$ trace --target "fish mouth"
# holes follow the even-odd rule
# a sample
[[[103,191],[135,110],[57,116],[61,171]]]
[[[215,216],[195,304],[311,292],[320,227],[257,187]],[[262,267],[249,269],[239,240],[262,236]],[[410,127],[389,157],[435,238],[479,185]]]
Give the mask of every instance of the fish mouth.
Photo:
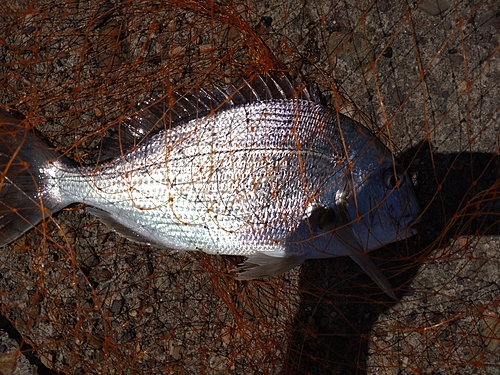
[[[406,230],[406,231],[400,239],[401,240],[402,240],[415,236],[417,233],[418,232],[417,229],[413,228],[410,228]]]
[[[417,229],[412,227],[421,221],[421,215],[419,214],[418,216],[413,218],[409,217],[408,217],[403,220],[403,225],[401,226],[402,230],[402,233],[397,235],[396,240],[397,241],[404,240],[411,237],[416,235],[419,231]],[[405,219],[411,219],[407,225],[406,226],[407,220]]]

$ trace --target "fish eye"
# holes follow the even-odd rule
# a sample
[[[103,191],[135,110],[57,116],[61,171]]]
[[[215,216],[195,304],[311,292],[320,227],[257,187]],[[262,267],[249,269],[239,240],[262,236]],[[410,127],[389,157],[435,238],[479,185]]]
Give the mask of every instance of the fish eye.
[[[398,166],[392,167],[392,166],[388,168],[383,172],[383,178],[384,186],[389,189],[391,189],[398,188],[402,186],[404,182],[404,170],[402,167]]]

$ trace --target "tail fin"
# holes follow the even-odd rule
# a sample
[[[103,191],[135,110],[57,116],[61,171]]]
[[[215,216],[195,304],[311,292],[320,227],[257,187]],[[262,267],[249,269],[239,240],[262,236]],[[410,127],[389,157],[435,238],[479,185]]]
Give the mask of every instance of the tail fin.
[[[47,186],[48,177],[45,170],[49,162],[58,159],[57,155],[46,146],[33,134],[27,121],[19,114],[12,113],[0,108],[0,246],[4,246],[17,238],[51,214],[63,208],[63,204],[50,196],[50,190]]]

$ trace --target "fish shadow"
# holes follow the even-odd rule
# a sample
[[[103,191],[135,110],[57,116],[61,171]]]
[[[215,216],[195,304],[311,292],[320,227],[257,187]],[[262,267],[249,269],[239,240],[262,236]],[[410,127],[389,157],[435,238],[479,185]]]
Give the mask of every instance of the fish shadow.
[[[444,247],[459,236],[500,234],[500,195],[499,160],[497,155],[485,153],[469,153],[449,154],[433,153],[431,144],[424,142],[402,155],[403,164],[408,160],[409,172],[414,178],[416,193],[422,208],[421,222],[416,226],[420,234],[405,241],[388,245],[369,254],[389,280],[399,298],[414,293],[409,284],[417,274],[421,265],[433,250]],[[285,374],[322,374],[327,373],[350,374],[367,374],[368,339],[379,316],[396,303],[386,296],[351,259],[343,257],[306,261],[301,270],[300,293],[300,306],[291,325],[291,342],[288,349]]]

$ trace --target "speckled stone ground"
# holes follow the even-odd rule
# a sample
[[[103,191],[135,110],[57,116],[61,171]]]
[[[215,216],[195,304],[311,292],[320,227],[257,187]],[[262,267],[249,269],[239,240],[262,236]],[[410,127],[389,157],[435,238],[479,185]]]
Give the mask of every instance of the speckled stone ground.
[[[211,54],[224,72],[265,63],[244,64],[260,52],[239,47],[247,32],[228,15],[238,15],[271,50],[277,60],[317,84],[326,101],[340,105],[334,87],[372,121],[371,129],[383,136],[408,165],[424,210],[417,238],[372,253],[401,300],[391,303],[349,259],[306,262],[302,268],[269,282],[239,283],[227,272],[242,259],[170,252],[136,245],[116,235],[78,206],[65,210],[0,252],[0,284],[2,311],[34,347],[45,366],[72,374],[248,373],[491,374],[499,373],[500,311],[499,294],[498,157],[500,66],[499,60],[498,7],[493,0],[482,2],[438,2],[442,9],[434,13],[431,1],[420,2],[425,11],[410,4],[388,1],[335,2],[267,1],[216,8],[192,2],[189,10],[181,10],[183,1],[164,6],[160,4],[45,0],[31,6],[14,1],[0,6],[0,48],[1,102],[26,114],[45,138],[79,162],[91,163],[102,138],[94,136],[109,122],[129,111],[128,102],[168,92],[169,88],[162,79],[171,73],[173,82],[188,85],[207,78],[199,73],[211,66],[199,56]],[[27,364],[21,355],[11,374],[34,374],[37,364]],[[11,361],[17,344],[1,332],[6,361]],[[168,62],[184,67],[183,72],[168,73]],[[341,109],[355,117],[360,114],[350,106]],[[136,56],[144,56],[143,63],[133,66]],[[224,21],[209,23],[206,14]]]

